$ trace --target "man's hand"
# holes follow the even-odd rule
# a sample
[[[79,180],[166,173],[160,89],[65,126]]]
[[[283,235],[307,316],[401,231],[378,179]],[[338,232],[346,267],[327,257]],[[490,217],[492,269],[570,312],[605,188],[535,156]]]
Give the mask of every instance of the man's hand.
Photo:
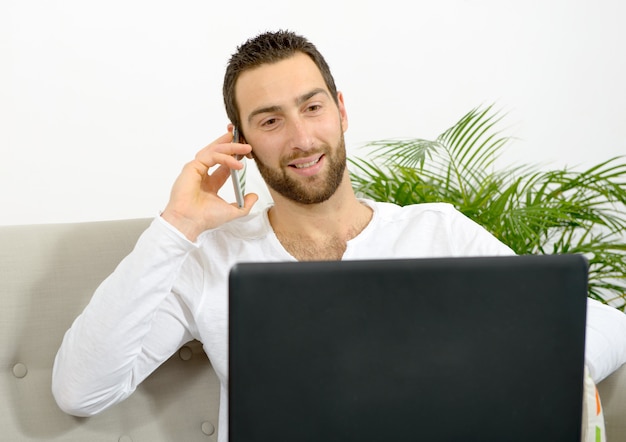
[[[195,241],[200,233],[206,230],[214,228],[234,219],[247,215],[258,199],[257,194],[247,194],[244,199],[244,207],[239,208],[236,203],[228,203],[216,194],[229,178],[231,169],[241,170],[244,166],[233,155],[245,156],[251,152],[251,145],[232,142],[232,134],[228,132],[198,152],[193,160],[185,165],[173,186],[168,204],[161,215],[165,220],[175,227],[191,241]],[[211,174],[207,173],[214,166],[218,166]]]

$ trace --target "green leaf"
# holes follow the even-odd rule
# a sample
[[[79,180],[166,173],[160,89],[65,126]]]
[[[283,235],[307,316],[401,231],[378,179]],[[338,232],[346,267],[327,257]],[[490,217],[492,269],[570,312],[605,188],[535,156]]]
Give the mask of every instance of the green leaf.
[[[503,135],[498,127],[505,116],[490,106],[474,108],[434,140],[414,139],[391,139],[375,141],[363,147],[369,151],[368,159],[349,158],[353,186],[358,196],[405,205],[432,202],[448,202],[483,226],[519,254],[580,253],[589,258],[589,296],[623,309],[626,304],[626,244],[623,236],[626,231],[626,164],[623,157],[611,158],[582,171],[576,171],[565,168],[544,171],[531,164],[520,164],[496,169],[495,164],[503,149],[513,139]]]

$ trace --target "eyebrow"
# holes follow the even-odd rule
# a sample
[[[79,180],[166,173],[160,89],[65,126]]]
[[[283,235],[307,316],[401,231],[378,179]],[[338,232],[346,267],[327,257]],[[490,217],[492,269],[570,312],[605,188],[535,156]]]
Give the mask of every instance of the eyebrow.
[[[249,114],[248,119],[249,124],[254,117],[260,114],[267,113],[273,113],[282,110],[282,106],[275,105],[269,106],[258,108],[254,110]],[[316,88],[302,95],[296,99],[296,104],[300,105],[304,103],[319,93],[329,96],[328,92],[322,88]]]

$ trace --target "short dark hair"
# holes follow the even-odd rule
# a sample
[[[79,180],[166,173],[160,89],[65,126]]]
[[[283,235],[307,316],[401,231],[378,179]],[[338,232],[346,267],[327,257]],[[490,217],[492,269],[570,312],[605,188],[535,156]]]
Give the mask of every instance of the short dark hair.
[[[250,39],[238,47],[236,52],[231,56],[226,69],[223,86],[223,94],[225,107],[228,118],[235,126],[240,127],[241,123],[235,95],[235,84],[240,74],[245,71],[262,65],[275,63],[291,57],[298,52],[304,53],[310,57],[319,69],[333,99],[338,103],[336,86],[329,67],[324,58],[314,45],[305,38],[289,31],[281,30],[276,32],[267,32]]]

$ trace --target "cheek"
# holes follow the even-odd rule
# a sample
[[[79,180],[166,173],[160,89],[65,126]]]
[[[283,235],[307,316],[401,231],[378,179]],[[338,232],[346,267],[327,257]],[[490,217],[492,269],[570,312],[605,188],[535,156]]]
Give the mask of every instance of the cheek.
[[[340,114],[336,114],[331,117],[325,118],[322,124],[318,126],[319,130],[323,131],[324,137],[340,137],[344,133],[347,128],[347,120],[343,120]]]
[[[272,141],[269,137],[256,137],[254,141],[248,141],[252,148],[252,154],[255,160],[259,161],[263,163],[268,166],[274,166],[278,162],[278,158],[279,150],[277,147],[277,143]]]

